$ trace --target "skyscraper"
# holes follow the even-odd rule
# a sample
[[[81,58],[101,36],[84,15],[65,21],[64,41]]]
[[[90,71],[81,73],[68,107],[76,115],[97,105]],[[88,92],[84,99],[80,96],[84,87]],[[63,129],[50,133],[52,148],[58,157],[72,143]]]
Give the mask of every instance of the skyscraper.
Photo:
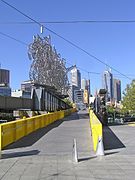
[[[84,103],[88,104],[89,103],[90,91],[90,80],[82,79],[81,82],[81,89],[85,90],[84,91]]]
[[[71,71],[71,85],[77,86],[80,90],[81,88],[81,74],[79,70],[78,71],[77,67],[74,67]]]
[[[83,90],[75,90],[74,93],[74,102],[77,103],[83,103]]]
[[[70,84],[67,94],[68,92],[69,98],[69,99],[71,102],[75,102],[75,91],[78,90],[79,90],[77,86],[71,85]]]
[[[4,69],[0,69],[0,87],[1,85],[4,86],[11,86],[9,84],[10,78],[10,74],[9,70]]]
[[[81,89],[85,90],[86,86],[86,79],[82,79],[81,82]]]
[[[106,96],[106,100],[109,101],[113,101],[113,76],[111,72],[112,71],[110,71],[106,70],[108,71],[104,71],[102,80],[103,86],[103,88],[107,90]]]
[[[90,89],[90,79],[89,79],[87,80],[86,81],[86,87],[85,87],[88,92],[89,97],[90,96],[90,92],[91,94]]]
[[[11,96],[10,79],[10,74],[9,70],[4,69],[0,69],[0,95],[5,96]]]
[[[118,79],[114,79],[113,81],[114,95],[114,100],[117,102],[121,101],[121,81]]]

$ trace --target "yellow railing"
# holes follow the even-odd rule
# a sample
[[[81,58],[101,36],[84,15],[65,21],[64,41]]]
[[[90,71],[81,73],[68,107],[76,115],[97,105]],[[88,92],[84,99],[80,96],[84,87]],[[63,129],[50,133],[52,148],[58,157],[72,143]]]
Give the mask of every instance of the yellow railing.
[[[91,110],[89,110],[90,120],[90,124],[92,136],[93,142],[93,147],[94,151],[96,151],[98,143],[98,139],[102,137],[103,137],[102,132],[102,124],[98,119],[94,112]]]
[[[30,118],[26,118],[10,122],[1,124],[0,127],[0,150],[1,150],[6,146],[29,134],[37,130],[37,129],[45,127],[57,120],[59,120],[72,113],[76,111],[75,109],[68,109],[70,110],[57,111],[55,112],[42,115],[35,116]]]

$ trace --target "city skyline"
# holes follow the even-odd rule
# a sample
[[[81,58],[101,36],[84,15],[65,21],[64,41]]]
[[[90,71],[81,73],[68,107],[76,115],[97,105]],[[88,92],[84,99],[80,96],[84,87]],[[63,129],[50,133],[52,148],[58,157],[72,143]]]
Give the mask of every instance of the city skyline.
[[[114,78],[112,72],[111,74],[111,70],[104,70],[102,77],[102,86],[98,89],[102,89],[102,88],[107,90],[107,97],[108,101],[114,101],[118,102],[121,101],[121,96],[122,98],[121,91],[121,81],[118,79]],[[93,94],[91,94],[90,84],[90,80],[88,79],[87,81],[84,77],[82,80],[80,71],[78,70],[76,66],[72,66],[74,67],[70,67],[70,70],[67,72],[70,72],[70,81],[68,94],[71,101],[74,101],[75,96],[74,91],[83,90],[84,92],[86,89],[89,96]],[[27,80],[20,83],[20,88],[18,89],[12,89],[12,87],[10,88],[10,70],[2,69],[0,69],[0,89],[1,87],[0,94],[4,94],[5,91],[5,95],[12,96],[16,96],[15,94],[17,94],[17,96],[20,96],[22,90],[25,91],[22,88],[24,84],[27,84],[32,82],[31,80]],[[10,93],[9,92],[10,89]]]
[[[113,101],[113,94],[114,96],[113,91],[113,75],[111,71],[109,70],[105,70],[103,73],[102,81],[102,85],[103,89],[106,89],[107,90],[107,94],[106,95],[107,101]]]
[[[74,67],[71,71],[70,74],[71,72],[70,80],[70,84],[76,86],[80,89],[81,89],[81,74],[78,68],[77,70],[77,67]]]
[[[5,96],[11,96],[10,79],[10,71],[6,69],[1,69],[0,67],[0,95]]]
[[[121,81],[118,79],[113,79],[114,93],[114,100],[117,102],[121,101]]]
[[[121,100],[121,81],[118,79],[114,78],[113,74],[112,74],[111,70],[106,70],[103,72],[102,79],[102,87],[104,90],[105,88],[107,92],[106,95],[106,100],[112,102],[120,102]]]

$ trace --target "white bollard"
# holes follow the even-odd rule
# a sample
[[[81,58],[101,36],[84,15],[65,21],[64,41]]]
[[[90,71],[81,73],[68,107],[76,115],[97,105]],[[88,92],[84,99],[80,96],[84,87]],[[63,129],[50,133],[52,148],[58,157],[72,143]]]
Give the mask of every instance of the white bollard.
[[[104,156],[104,150],[103,141],[101,136],[98,137],[98,142],[96,152],[96,156]]]
[[[74,163],[78,163],[78,158],[77,147],[77,143],[75,138],[73,141],[73,161]]]

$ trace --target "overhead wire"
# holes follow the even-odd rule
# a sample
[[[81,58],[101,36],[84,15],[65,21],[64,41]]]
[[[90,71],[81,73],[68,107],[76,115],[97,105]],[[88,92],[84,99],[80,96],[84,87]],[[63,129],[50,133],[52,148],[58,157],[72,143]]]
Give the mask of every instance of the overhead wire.
[[[132,79],[130,78],[116,69],[103,61],[95,56],[84,49],[72,42],[68,40],[62,36],[57,33],[46,27],[45,27],[48,31],[54,34],[62,39],[67,42],[71,45],[83,52],[94,59],[102,64],[103,64],[108,67],[120,74],[128,79]]]
[[[0,34],[8,38],[10,38],[10,39],[22,44],[26,46],[29,46],[29,44],[22,41],[13,37],[13,36],[7,34],[2,32],[0,32]],[[82,68],[78,66],[77,67],[77,68],[87,73],[94,74],[100,75],[99,74],[101,73],[96,72],[92,72]],[[66,64],[73,65],[73,64],[69,62],[66,60]]]
[[[34,22],[40,26],[41,26],[41,23],[40,23],[26,14],[21,11],[7,2],[3,0],[1,0],[4,4],[5,2],[5,4],[13,9],[27,18]]]
[[[22,44],[26,46],[29,46],[29,44],[20,40],[15,38],[12,36],[2,32],[0,32],[0,34],[15,41]],[[80,69],[80,70],[90,74],[100,75],[102,73],[98,72],[89,71],[85,69],[84,69],[81,67],[77,65],[77,68]],[[124,78],[126,77],[120,76],[118,75],[120,74],[114,74],[115,76],[119,76],[120,78]],[[73,65],[73,64],[66,60],[66,64]],[[129,76],[132,77],[130,76],[135,77],[135,74],[128,74],[128,76]]]
[[[46,24],[71,24],[84,23],[88,23],[86,24],[93,23],[135,23],[135,20],[70,20],[68,21],[39,21],[39,23]],[[26,25],[30,24],[34,24],[37,22],[30,21],[32,22],[26,21],[19,21],[21,22],[17,21],[19,22],[0,22],[0,24],[24,24],[22,25],[26,24]]]
[[[26,46],[28,46],[28,44],[24,42],[13,37],[9,35],[2,32],[0,32],[0,34],[6,37],[18,42]]]
[[[81,70],[87,73],[91,74],[100,75],[102,73],[97,72],[89,71],[85,69],[84,69],[81,67],[77,65],[76,67]],[[66,61],[66,63],[72,66],[73,64],[68,61]]]
[[[5,4],[13,9],[24,16],[37,24],[41,27],[43,27],[50,32],[58,37],[62,39],[74,47],[78,49],[86,54],[90,57],[94,59],[100,63],[105,65],[106,66],[110,68],[121,75],[125,77],[126,77],[126,78],[131,80],[131,78],[130,78],[116,69],[112,66],[111,66],[95,56],[95,55],[92,54],[87,51],[74,43],[60,35],[54,31],[45,26],[42,25],[44,24],[42,24],[29,16],[18,9],[10,4],[4,0],[1,0],[1,2],[5,3]]]

